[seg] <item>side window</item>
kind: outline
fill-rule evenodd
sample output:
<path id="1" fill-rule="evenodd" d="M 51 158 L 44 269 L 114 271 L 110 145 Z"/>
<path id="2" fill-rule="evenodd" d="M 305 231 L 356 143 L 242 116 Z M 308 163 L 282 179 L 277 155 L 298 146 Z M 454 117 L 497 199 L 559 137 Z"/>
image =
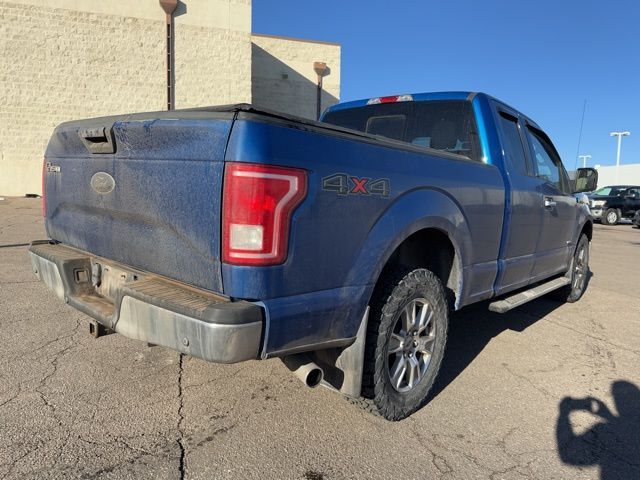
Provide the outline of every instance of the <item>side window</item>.
<path id="1" fill-rule="evenodd" d="M 509 160 L 514 171 L 522 175 L 530 175 L 531 173 L 526 158 L 517 123 L 517 119 L 503 112 L 500 112 L 500 122 L 503 135 L 503 145 L 505 153 Z"/>
<path id="2" fill-rule="evenodd" d="M 560 159 L 554 148 L 546 138 L 540 133 L 529 127 L 527 132 L 531 142 L 535 176 L 555 185 L 560 191 L 568 193 L 568 186 L 566 176 Z"/>

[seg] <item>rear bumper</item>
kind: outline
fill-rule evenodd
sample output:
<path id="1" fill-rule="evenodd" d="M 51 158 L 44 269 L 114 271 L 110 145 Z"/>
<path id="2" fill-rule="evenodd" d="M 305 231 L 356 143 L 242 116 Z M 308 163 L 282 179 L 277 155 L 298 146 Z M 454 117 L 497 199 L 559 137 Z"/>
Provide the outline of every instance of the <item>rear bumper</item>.
<path id="1" fill-rule="evenodd" d="M 46 241 L 33 242 L 29 250 L 34 273 L 64 301 L 95 319 L 101 324 L 129 338 L 167 347 L 209 361 L 219 363 L 234 363 L 259 358 L 265 313 L 260 306 L 246 301 L 232 301 L 228 298 L 195 288 L 155 275 L 135 270 L 72 248 Z"/>

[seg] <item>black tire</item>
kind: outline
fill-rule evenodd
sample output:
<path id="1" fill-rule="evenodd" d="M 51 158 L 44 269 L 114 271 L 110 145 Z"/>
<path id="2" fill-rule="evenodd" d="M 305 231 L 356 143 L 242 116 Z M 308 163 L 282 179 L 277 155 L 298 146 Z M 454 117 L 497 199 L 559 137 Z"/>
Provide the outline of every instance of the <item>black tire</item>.
<path id="1" fill-rule="evenodd" d="M 442 283 L 433 273 L 425 269 L 399 271 L 387 275 L 376 289 L 371 305 L 363 369 L 362 398 L 353 402 L 389 420 L 402 420 L 421 408 L 427 401 L 427 397 L 439 371 L 445 349 L 448 325 L 448 308 Z M 392 385 L 392 372 L 397 380 L 397 386 Z M 390 347 L 397 351 L 389 354 Z"/>
<path id="2" fill-rule="evenodd" d="M 562 302 L 574 303 L 582 297 L 587 286 L 590 272 L 589 267 L 589 241 L 586 235 L 582 234 L 579 240 L 574 253 L 570 267 L 571 273 L 571 283 L 551 293 L 554 298 Z"/>
<path id="3" fill-rule="evenodd" d="M 601 223 L 604 225 L 616 225 L 620 219 L 620 214 L 618 210 L 614 208 L 609 208 L 602 214 L 601 219 Z"/>

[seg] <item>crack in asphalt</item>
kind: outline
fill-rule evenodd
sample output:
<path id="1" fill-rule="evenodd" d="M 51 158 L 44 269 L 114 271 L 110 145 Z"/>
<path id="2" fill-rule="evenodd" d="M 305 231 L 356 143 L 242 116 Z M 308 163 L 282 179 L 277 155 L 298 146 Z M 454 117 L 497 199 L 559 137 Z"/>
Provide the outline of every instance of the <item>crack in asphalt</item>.
<path id="1" fill-rule="evenodd" d="M 516 472 L 527 478 L 537 478 L 530 465 L 540 459 L 537 457 L 527 460 L 523 457 L 546 450 L 536 449 L 519 453 L 510 451 L 507 445 L 507 440 L 510 436 L 519 431 L 520 427 L 513 427 L 494 441 L 484 443 L 473 439 L 473 444 L 477 445 L 497 448 L 505 457 L 510 464 L 501 469 L 497 469 L 492 465 L 486 464 L 486 459 L 468 451 L 468 449 L 459 444 L 461 437 L 448 435 L 440 433 L 430 433 L 419 428 L 419 424 L 414 422 L 412 429 L 414 435 L 418 440 L 423 448 L 432 456 L 431 462 L 437 470 L 440 477 L 451 476 L 456 476 L 456 468 L 443 456 L 435 451 L 433 447 L 447 453 L 460 455 L 482 470 L 488 472 L 490 479 L 504 478 L 503 476 L 511 472 Z M 463 440 L 467 443 L 471 440 Z"/>
<path id="2" fill-rule="evenodd" d="M 53 354 L 53 358 L 50 363 L 52 370 L 48 372 L 38 381 L 38 385 L 33 390 L 39 397 L 47 408 L 51 411 L 51 415 L 62 425 L 63 424 L 58 418 L 56 405 L 50 402 L 47 396 L 43 390 L 46 386 L 48 381 L 55 376 L 58 370 L 58 363 L 62 357 L 72 350 L 78 347 L 77 342 L 71 342 L 71 344 L 66 346 Z M 75 326 L 68 335 L 60 336 L 54 340 L 47 343 L 47 346 L 58 341 L 73 338 L 78 331 L 81 323 L 77 317 Z M 18 463 L 27 456 L 33 452 L 30 448 L 24 455 L 20 456 L 11 462 L 5 475 L 9 477 L 13 472 Z M 63 450 L 71 435 L 68 431 L 63 445 L 59 450 Z M 2 404 L 3 406 L 16 398 L 20 394 L 21 386 L 18 386 L 19 392 L 15 396 Z M 58 458 L 56 459 L 53 466 L 57 465 Z M 34 351 L 42 350 L 42 346 Z"/>
<path id="3" fill-rule="evenodd" d="M 507 363 L 502 363 L 502 367 L 510 374 L 528 384 L 537 391 L 544 395 L 546 397 L 550 398 L 554 398 L 550 392 L 544 388 L 538 385 L 526 376 L 518 373 L 511 369 Z"/>
<path id="4" fill-rule="evenodd" d="M 28 281 L 0 281 L 0 285 L 5 285 L 24 284 L 28 284 L 39 283 L 39 280 L 32 280 Z"/>
<path id="5" fill-rule="evenodd" d="M 207 386 L 215 384 L 223 380 L 231 380 L 237 377 L 237 376 L 252 367 L 248 364 L 236 364 L 236 370 L 230 373 L 225 371 L 220 375 L 209 379 L 200 383 L 192 383 L 183 387 L 184 391 L 190 390 L 199 387 Z"/>
<path id="6" fill-rule="evenodd" d="M 623 350 L 636 355 L 640 355 L 640 351 L 615 343 L 603 338 L 590 334 L 587 332 L 571 327 L 560 321 L 556 320 L 553 316 L 550 315 L 546 318 L 542 320 L 553 324 L 559 327 L 564 328 L 579 334 L 590 338 L 606 344 L 617 349 Z M 533 315 L 524 312 L 525 315 L 531 316 Z"/>
<path id="7" fill-rule="evenodd" d="M 56 352 L 50 364 L 53 368 L 53 370 L 45 375 L 39 382 L 38 386 L 33 389 L 39 396 L 43 402 L 51 411 L 53 416 L 57 419 L 56 414 L 56 407 L 50 402 L 45 394 L 42 390 L 46 387 L 46 383 L 57 373 L 58 365 L 59 360 L 70 351 L 78 347 L 78 342 L 72 342 L 71 344 Z M 79 318 L 76 318 L 76 324 L 71 334 L 55 340 L 49 344 L 53 343 L 59 340 L 71 338 L 77 333 L 81 323 Z"/>
<path id="8" fill-rule="evenodd" d="M 181 480 L 185 479 L 185 463 L 186 451 L 183 442 L 185 436 L 183 430 L 184 412 L 183 414 L 184 405 L 182 381 L 184 363 L 184 356 L 181 352 L 179 355 L 179 365 L 177 385 L 178 389 L 178 400 L 179 400 L 177 428 L 178 432 L 178 437 L 177 441 L 180 453 L 179 464 L 179 472 Z"/>

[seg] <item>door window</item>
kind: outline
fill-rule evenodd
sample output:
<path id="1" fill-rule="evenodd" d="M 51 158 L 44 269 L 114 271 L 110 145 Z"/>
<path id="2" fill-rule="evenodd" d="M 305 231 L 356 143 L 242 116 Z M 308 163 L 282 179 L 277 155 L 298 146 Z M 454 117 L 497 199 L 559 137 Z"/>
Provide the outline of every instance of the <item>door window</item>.
<path id="1" fill-rule="evenodd" d="M 560 159 L 555 149 L 542 133 L 537 131 L 529 126 L 528 131 L 531 145 L 535 176 L 542 179 L 551 184 L 555 185 L 560 192 L 568 193 L 568 179 L 563 167 Z"/>
<path id="2" fill-rule="evenodd" d="M 625 193 L 626 196 L 635 195 L 635 200 L 639 200 L 640 198 L 640 189 L 634 188 L 629 188 Z"/>
<path id="3" fill-rule="evenodd" d="M 524 148 L 522 143 L 516 118 L 500 111 L 500 120 L 503 137 L 503 143 L 505 155 L 509 158 L 512 167 L 515 172 L 524 175 L 530 175 L 531 172 L 525 156 Z"/>

